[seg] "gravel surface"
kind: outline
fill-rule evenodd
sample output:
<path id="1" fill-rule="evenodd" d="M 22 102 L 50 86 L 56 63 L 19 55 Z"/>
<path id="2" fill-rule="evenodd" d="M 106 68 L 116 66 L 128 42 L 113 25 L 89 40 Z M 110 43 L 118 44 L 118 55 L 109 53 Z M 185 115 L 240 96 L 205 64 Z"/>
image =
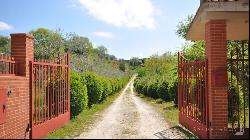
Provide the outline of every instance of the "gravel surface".
<path id="1" fill-rule="evenodd" d="M 131 139 L 154 139 L 159 138 L 155 134 L 165 130 L 169 128 L 168 124 L 165 121 L 162 115 L 158 112 L 150 105 L 135 95 L 133 91 L 133 84 L 135 77 L 133 77 L 126 87 L 112 105 L 105 110 L 101 115 L 100 119 L 92 126 L 90 126 L 89 131 L 82 134 L 76 138 L 85 139 Z"/>

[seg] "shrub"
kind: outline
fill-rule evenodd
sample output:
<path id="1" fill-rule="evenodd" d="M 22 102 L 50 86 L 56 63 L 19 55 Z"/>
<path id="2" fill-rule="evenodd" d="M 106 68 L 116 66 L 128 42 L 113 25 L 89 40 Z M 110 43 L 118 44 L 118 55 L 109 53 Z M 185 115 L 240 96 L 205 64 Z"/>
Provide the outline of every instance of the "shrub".
<path id="1" fill-rule="evenodd" d="M 102 101 L 106 99 L 106 97 L 110 95 L 119 91 L 124 86 L 128 79 L 126 78 L 117 78 L 111 79 L 94 74 L 96 73 L 88 72 L 87 72 L 82 75 L 83 76 L 81 77 L 87 81 L 86 84 L 88 92 L 89 102 L 89 104 L 87 105 L 91 106 L 94 104 L 100 103 Z"/>
<path id="2" fill-rule="evenodd" d="M 112 90 L 113 88 L 115 93 L 116 92 L 119 90 L 118 81 L 117 79 L 112 79 Z"/>
<path id="3" fill-rule="evenodd" d="M 88 102 L 87 88 L 85 84 L 85 80 L 84 82 L 83 79 L 81 79 L 80 75 L 76 73 L 72 72 L 71 71 L 70 78 L 70 101 L 71 117 L 73 117 L 77 115 L 86 108 L 87 108 Z"/>
<path id="4" fill-rule="evenodd" d="M 71 84 L 70 82 L 71 89 L 70 87 L 71 101 L 71 117 L 78 115 L 78 114 L 89 106 L 90 107 L 94 104 L 100 103 L 101 101 L 105 100 L 108 96 L 117 92 L 125 85 L 128 80 L 127 78 L 116 78 L 110 79 L 105 77 L 99 76 L 94 73 L 90 72 L 82 73 L 71 72 L 70 76 Z"/>
<path id="5" fill-rule="evenodd" d="M 157 93 L 160 98 L 165 101 L 170 101 L 171 100 L 170 96 L 170 92 L 168 90 L 169 85 L 167 81 L 164 80 L 162 81 L 158 84 Z"/>
<path id="6" fill-rule="evenodd" d="M 139 94 L 143 94 L 146 95 L 147 93 L 147 86 L 146 79 L 144 78 L 139 78 L 139 77 L 135 79 L 134 85 L 135 89 Z"/>
<path id="7" fill-rule="evenodd" d="M 112 94 L 116 92 L 117 91 L 116 88 L 115 79 L 112 79 L 110 80 L 112 89 Z"/>
<path id="8" fill-rule="evenodd" d="M 139 94 L 143 94 L 146 96 L 151 97 L 155 99 L 160 98 L 165 101 L 174 101 L 176 105 L 178 102 L 178 81 L 176 80 L 172 81 L 170 85 L 167 80 L 160 80 L 159 81 L 160 77 L 150 76 L 147 77 L 137 77 L 135 80 L 134 85 L 135 89 Z"/>
<path id="9" fill-rule="evenodd" d="M 94 104 L 96 104 L 100 102 L 102 98 L 102 96 L 104 89 L 101 78 L 99 77 L 95 74 L 90 72 L 87 72 L 83 74 L 83 79 L 84 79 L 88 82 L 86 82 L 88 93 L 89 100 L 89 104 L 87 105 L 92 106 Z"/>
<path id="10" fill-rule="evenodd" d="M 142 69 L 141 67 L 138 71 L 138 77 L 142 77 L 146 75 L 146 69 L 142 67 Z"/>
<path id="11" fill-rule="evenodd" d="M 158 84 L 157 81 L 151 81 L 147 83 L 147 91 L 146 95 L 155 99 L 159 98 L 159 97 L 156 91 L 157 91 Z"/>
<path id="12" fill-rule="evenodd" d="M 102 101 L 106 99 L 106 97 L 112 94 L 112 88 L 111 83 L 109 79 L 102 79 L 104 89 L 103 92 L 102 97 Z"/>
<path id="13" fill-rule="evenodd" d="M 173 84 L 169 87 L 169 91 L 171 100 L 174 101 L 174 102 L 177 106 L 178 102 L 178 83 L 177 79 L 176 79 Z"/>

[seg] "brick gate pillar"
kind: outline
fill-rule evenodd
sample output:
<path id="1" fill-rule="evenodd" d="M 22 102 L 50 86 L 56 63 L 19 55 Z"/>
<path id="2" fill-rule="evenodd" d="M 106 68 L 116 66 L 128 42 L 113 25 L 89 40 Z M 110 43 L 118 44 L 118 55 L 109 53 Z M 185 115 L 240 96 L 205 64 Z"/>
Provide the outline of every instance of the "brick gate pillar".
<path id="1" fill-rule="evenodd" d="M 206 53 L 206 57 L 208 61 L 208 90 L 209 124 L 209 138 L 228 138 L 228 99 L 227 92 L 228 88 L 227 65 L 227 51 L 226 28 L 226 20 L 211 20 L 206 23 L 205 28 Z"/>
<path id="2" fill-rule="evenodd" d="M 11 34 L 11 56 L 14 57 L 14 58 L 16 62 L 16 71 L 18 76 L 22 76 L 29 77 L 29 62 L 33 60 L 34 56 L 33 40 L 33 36 L 23 33 L 19 33 L 15 34 Z"/>

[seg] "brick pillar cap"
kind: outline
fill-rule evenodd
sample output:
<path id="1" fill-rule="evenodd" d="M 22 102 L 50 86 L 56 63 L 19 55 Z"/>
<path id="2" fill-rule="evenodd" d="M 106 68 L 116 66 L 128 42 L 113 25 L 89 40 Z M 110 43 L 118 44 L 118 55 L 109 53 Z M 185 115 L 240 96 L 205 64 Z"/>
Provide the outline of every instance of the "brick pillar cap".
<path id="1" fill-rule="evenodd" d="M 9 35 L 12 37 L 15 37 L 13 36 L 18 37 L 23 37 L 24 36 L 28 38 L 33 39 L 34 37 L 32 35 L 24 33 L 14 33 Z"/>

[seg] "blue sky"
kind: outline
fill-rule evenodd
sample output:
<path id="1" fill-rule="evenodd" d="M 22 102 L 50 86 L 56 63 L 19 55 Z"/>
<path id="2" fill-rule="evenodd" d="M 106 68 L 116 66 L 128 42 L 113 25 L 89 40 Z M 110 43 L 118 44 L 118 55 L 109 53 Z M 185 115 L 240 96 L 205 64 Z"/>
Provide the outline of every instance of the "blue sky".
<path id="1" fill-rule="evenodd" d="M 141 57 L 148 57 L 156 53 L 161 54 L 167 51 L 177 52 L 184 43 L 184 40 L 178 37 L 175 33 L 178 22 L 184 20 L 189 14 L 195 14 L 199 6 L 199 0 L 1 0 L 0 5 L 0 35 L 8 36 L 11 33 L 29 32 L 30 30 L 42 27 L 55 30 L 55 29 L 59 28 L 63 29 L 64 33 L 69 32 L 74 32 L 82 36 L 88 37 L 96 46 L 103 45 L 107 47 L 110 54 L 114 54 L 116 57 L 121 58 L 128 59 L 134 56 Z"/>

